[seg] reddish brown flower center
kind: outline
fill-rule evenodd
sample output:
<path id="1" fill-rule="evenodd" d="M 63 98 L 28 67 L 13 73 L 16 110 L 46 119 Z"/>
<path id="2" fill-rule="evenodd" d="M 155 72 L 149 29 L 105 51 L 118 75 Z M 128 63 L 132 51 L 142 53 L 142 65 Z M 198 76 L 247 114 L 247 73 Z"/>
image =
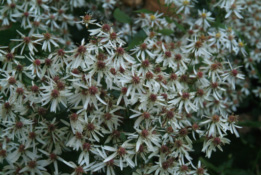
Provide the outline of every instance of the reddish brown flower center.
<path id="1" fill-rule="evenodd" d="M 110 26 L 108 24 L 104 24 L 102 27 L 102 31 L 103 31 L 107 33 L 110 31 Z"/>
<path id="2" fill-rule="evenodd" d="M 120 157 L 121 156 L 122 156 L 126 154 L 127 153 L 125 148 L 121 147 L 119 147 L 117 151 Z"/>
<path id="3" fill-rule="evenodd" d="M 31 40 L 30 37 L 24 37 L 23 41 L 24 39 L 24 43 L 26 43 L 26 44 L 30 43 Z"/>
<path id="4" fill-rule="evenodd" d="M 176 54 L 175 57 L 175 59 L 178 63 L 182 58 L 182 56 L 180 54 Z"/>
<path id="5" fill-rule="evenodd" d="M 147 138 L 149 134 L 149 131 L 145 129 L 143 131 L 142 129 L 141 135 L 142 137 Z"/>
<path id="6" fill-rule="evenodd" d="M 157 99 L 157 95 L 156 94 L 152 94 L 149 96 L 149 100 L 153 102 L 155 102 Z"/>
<path id="7" fill-rule="evenodd" d="M 174 117 L 174 113 L 173 112 L 169 110 L 169 111 L 166 112 L 166 116 L 168 119 L 172 119 Z"/>
<path id="8" fill-rule="evenodd" d="M 123 55 L 125 52 L 123 48 L 121 47 L 120 47 L 116 49 L 117 54 L 119 55 Z"/>
<path id="9" fill-rule="evenodd" d="M 105 113 L 104 116 L 105 120 L 110 120 L 112 117 L 113 116 L 109 113 Z"/>
<path id="10" fill-rule="evenodd" d="M 80 46 L 79 46 L 77 50 L 78 54 L 84 54 L 86 51 L 86 47 L 82 45 Z"/>
<path id="11" fill-rule="evenodd" d="M 37 162 L 35 161 L 29 161 L 28 163 L 28 167 L 32 169 L 33 169 L 37 166 Z"/>
<path id="12" fill-rule="evenodd" d="M 146 112 L 142 112 L 144 113 L 142 115 L 144 119 L 149 119 L 150 117 L 150 113 Z"/>
<path id="13" fill-rule="evenodd" d="M 16 84 L 16 79 L 14 77 L 10 77 L 8 80 L 8 82 L 11 86 L 12 85 Z"/>
<path id="14" fill-rule="evenodd" d="M 221 141 L 219 137 L 215 137 L 213 140 L 213 144 L 216 145 L 222 144 L 221 143 Z"/>
<path id="15" fill-rule="evenodd" d="M 182 99 L 184 100 L 188 100 L 190 98 L 190 94 L 186 92 L 183 92 L 182 95 Z"/>
<path id="16" fill-rule="evenodd" d="M 93 123 L 88 123 L 87 126 L 87 130 L 90 131 L 94 131 L 95 129 L 95 127 Z"/>
<path id="17" fill-rule="evenodd" d="M 147 67 L 149 67 L 150 63 L 148 59 L 147 59 L 142 62 L 142 66 L 146 68 Z"/>
<path id="18" fill-rule="evenodd" d="M 17 88 L 16 91 L 17 94 L 22 95 L 24 92 L 23 88 Z"/>
<path id="19" fill-rule="evenodd" d="M 126 94 L 128 89 L 127 87 L 123 87 L 121 90 L 121 92 L 122 94 Z"/>
<path id="20" fill-rule="evenodd" d="M 21 121 L 17 121 L 15 125 L 16 129 L 21 129 L 23 127 L 23 123 Z"/>
<path id="21" fill-rule="evenodd" d="M 110 38 L 111 40 L 115 40 L 117 38 L 117 34 L 114 32 L 110 34 Z"/>
<path id="22" fill-rule="evenodd" d="M 94 86 L 90 86 L 92 87 L 89 87 L 89 93 L 92 95 L 96 95 L 98 92 L 98 88 Z"/>
<path id="23" fill-rule="evenodd" d="M 58 49 L 57 53 L 59 57 L 60 56 L 64 56 L 65 54 L 64 50 L 62 49 Z"/>
<path id="24" fill-rule="evenodd" d="M 140 78 L 139 77 L 135 75 L 135 76 L 132 77 L 132 80 L 133 84 L 139 84 L 140 82 Z"/>
<path id="25" fill-rule="evenodd" d="M 171 56 L 171 52 L 170 51 L 166 51 L 165 53 L 165 57 L 170 58 Z"/>
<path id="26" fill-rule="evenodd" d="M 70 120 L 74 121 L 74 122 L 78 120 L 78 114 L 74 113 L 73 112 L 70 116 Z"/>
<path id="27" fill-rule="evenodd" d="M 160 149 L 160 150 L 162 153 L 166 153 L 170 150 L 169 149 L 166 145 L 162 145 Z"/>
<path id="28" fill-rule="evenodd" d="M 59 90 L 55 89 L 53 90 L 52 90 L 51 94 L 52 98 L 58 98 L 60 94 Z"/>
<path id="29" fill-rule="evenodd" d="M 147 72 L 146 75 L 146 79 L 149 80 L 153 78 L 154 77 L 152 73 L 151 72 Z"/>
<path id="30" fill-rule="evenodd" d="M 212 120 L 214 123 L 219 122 L 220 118 L 218 115 L 213 115 L 212 118 Z"/>
<path id="31" fill-rule="evenodd" d="M 14 59 L 14 55 L 12 53 L 8 53 L 6 54 L 6 58 L 8 61 L 12 61 Z"/>
<path id="32" fill-rule="evenodd" d="M 185 128 L 183 128 L 179 130 L 179 135 L 183 137 L 187 135 L 188 134 L 188 130 Z"/>

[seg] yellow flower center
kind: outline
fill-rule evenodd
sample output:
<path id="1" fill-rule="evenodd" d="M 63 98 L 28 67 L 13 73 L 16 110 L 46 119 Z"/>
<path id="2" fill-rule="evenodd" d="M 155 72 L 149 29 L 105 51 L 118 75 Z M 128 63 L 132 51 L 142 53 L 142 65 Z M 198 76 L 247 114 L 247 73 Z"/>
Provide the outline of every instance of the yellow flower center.
<path id="1" fill-rule="evenodd" d="M 227 31 L 230 32 L 232 31 L 232 28 L 230 27 L 228 27 Z"/>
<path id="2" fill-rule="evenodd" d="M 239 42 L 238 46 L 240 47 L 244 47 L 244 43 L 243 42 Z"/>
<path id="3" fill-rule="evenodd" d="M 154 15 L 150 15 L 150 18 L 153 22 L 156 18 Z"/>
<path id="4" fill-rule="evenodd" d="M 221 36 L 221 34 L 220 33 L 216 33 L 216 38 L 220 38 Z"/>
<path id="5" fill-rule="evenodd" d="M 202 18 L 206 18 L 207 16 L 207 14 L 206 13 L 202 13 L 201 16 Z"/>
<path id="6" fill-rule="evenodd" d="M 183 3 L 184 7 L 185 6 L 189 5 L 189 1 L 188 0 L 184 0 Z"/>

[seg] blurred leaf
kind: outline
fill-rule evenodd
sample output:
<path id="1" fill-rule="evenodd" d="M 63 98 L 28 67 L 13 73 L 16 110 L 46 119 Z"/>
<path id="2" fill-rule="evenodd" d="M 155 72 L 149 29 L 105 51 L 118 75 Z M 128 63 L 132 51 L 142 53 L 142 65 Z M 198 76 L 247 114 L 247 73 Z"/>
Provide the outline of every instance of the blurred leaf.
<path id="1" fill-rule="evenodd" d="M 141 13 L 145 13 L 151 14 L 155 13 L 147 9 L 139 9 L 141 10 L 137 10 L 134 12 Z"/>
<path id="2" fill-rule="evenodd" d="M 10 42 L 10 38 L 11 39 L 17 38 L 15 37 L 19 35 L 17 32 L 17 30 L 21 32 L 21 33 L 25 33 L 23 32 L 26 31 L 21 28 L 19 23 L 14 23 L 10 26 L 11 27 L 5 30 L 0 30 L 0 34 L 1 38 L 0 42 L 0 46 L 2 45 L 6 46 L 11 43 L 13 42 Z"/>
<path id="3" fill-rule="evenodd" d="M 147 36 L 145 32 L 142 30 L 140 30 L 134 37 L 131 41 L 127 49 L 128 50 L 129 50 L 135 47 L 135 46 L 140 44 L 143 43 Z"/>
<path id="4" fill-rule="evenodd" d="M 261 127 L 261 122 L 259 121 L 241 121 L 243 122 L 238 122 L 238 125 L 243 126 L 253 127 L 257 128 Z"/>
<path id="5" fill-rule="evenodd" d="M 122 131 L 120 134 L 120 138 L 122 141 L 126 141 L 127 140 L 126 136 Z"/>
<path id="6" fill-rule="evenodd" d="M 114 18 L 118 21 L 122 23 L 131 23 L 132 21 L 130 17 L 125 13 L 118 8 L 113 12 L 113 14 Z"/>
<path id="7" fill-rule="evenodd" d="M 230 170 L 226 170 L 225 173 L 227 175 L 255 175 L 249 171 L 240 169 L 228 169 Z"/>
<path id="8" fill-rule="evenodd" d="M 185 32 L 185 30 L 184 26 L 175 21 L 173 21 L 177 27 L 179 29 L 183 32 Z"/>
<path id="9" fill-rule="evenodd" d="M 160 33 L 164 35 L 168 36 L 174 33 L 172 30 L 168 29 L 161 29 L 163 30 L 159 30 L 158 33 Z"/>
<path id="10" fill-rule="evenodd" d="M 220 172 L 219 168 L 214 165 L 213 164 L 209 162 L 205 159 L 201 157 L 200 156 L 200 161 L 209 169 L 211 169 L 215 171 L 216 172 Z"/>

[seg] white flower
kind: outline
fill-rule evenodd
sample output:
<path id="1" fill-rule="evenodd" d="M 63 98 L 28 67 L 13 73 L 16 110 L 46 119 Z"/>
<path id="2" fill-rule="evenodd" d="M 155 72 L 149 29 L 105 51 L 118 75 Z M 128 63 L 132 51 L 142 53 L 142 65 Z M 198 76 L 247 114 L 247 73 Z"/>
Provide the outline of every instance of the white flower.
<path id="1" fill-rule="evenodd" d="M 39 51 L 35 48 L 34 44 L 40 44 L 36 41 L 32 40 L 32 37 L 30 36 L 26 36 L 18 31 L 17 31 L 21 36 L 23 38 L 19 39 L 12 39 L 12 41 L 22 42 L 16 46 L 12 49 L 12 52 L 17 48 L 21 46 L 22 46 L 20 53 L 21 54 L 23 53 L 25 48 L 28 47 L 29 50 L 32 55 L 36 54 L 33 52 L 37 52 Z"/>
<path id="2" fill-rule="evenodd" d="M 200 125 L 207 125 L 207 135 L 210 136 L 219 136 L 217 135 L 223 136 L 227 129 L 227 124 L 225 119 L 221 116 L 215 114 L 215 115 L 208 117 L 210 116 L 206 116 L 206 118 L 209 118 L 205 121 L 200 123 Z"/>
<path id="3" fill-rule="evenodd" d="M 195 23 L 199 26 L 203 26 L 204 30 L 205 30 L 209 27 L 210 27 L 209 21 L 210 22 L 214 22 L 214 18 L 210 17 L 211 16 L 211 12 L 206 12 L 206 11 L 204 8 L 202 11 L 198 10 L 198 14 L 200 17 Z"/>

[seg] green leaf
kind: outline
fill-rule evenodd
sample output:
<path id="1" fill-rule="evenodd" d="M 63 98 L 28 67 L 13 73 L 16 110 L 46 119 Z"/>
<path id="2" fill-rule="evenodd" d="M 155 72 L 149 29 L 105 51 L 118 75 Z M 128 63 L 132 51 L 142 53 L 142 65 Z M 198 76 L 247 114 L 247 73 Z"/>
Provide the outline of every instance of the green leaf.
<path id="1" fill-rule="evenodd" d="M 259 121 L 241 121 L 243 122 L 238 122 L 238 125 L 243 126 L 252 127 L 257 128 L 261 127 L 261 122 Z"/>
<path id="2" fill-rule="evenodd" d="M 141 13 L 145 13 L 151 14 L 155 13 L 147 9 L 139 9 L 141 10 L 137 10 L 134 12 Z"/>
<path id="3" fill-rule="evenodd" d="M 179 29 L 184 32 L 185 32 L 185 30 L 184 26 L 175 21 L 173 21 L 177 27 Z"/>
<path id="4" fill-rule="evenodd" d="M 127 140 L 126 136 L 122 131 L 120 134 L 120 138 L 122 141 L 126 141 Z"/>
<path id="5" fill-rule="evenodd" d="M 169 36 L 170 35 L 174 33 L 172 30 L 168 29 L 161 29 L 163 30 L 159 30 L 158 33 L 162 33 L 161 34 Z"/>
<path id="6" fill-rule="evenodd" d="M 118 21 L 122 23 L 131 23 L 132 21 L 130 17 L 125 13 L 118 8 L 113 12 L 113 14 L 114 18 Z"/>
<path id="7" fill-rule="evenodd" d="M 201 157 L 200 156 L 200 161 L 208 168 L 214 170 L 215 172 L 219 172 L 219 168 L 214 165 L 213 164 L 209 162 L 205 159 Z"/>
<path id="8" fill-rule="evenodd" d="M 145 32 L 142 30 L 140 30 L 134 37 L 131 41 L 127 49 L 128 50 L 132 49 L 133 48 L 137 45 L 141 45 L 139 44 L 143 43 L 147 36 Z"/>

